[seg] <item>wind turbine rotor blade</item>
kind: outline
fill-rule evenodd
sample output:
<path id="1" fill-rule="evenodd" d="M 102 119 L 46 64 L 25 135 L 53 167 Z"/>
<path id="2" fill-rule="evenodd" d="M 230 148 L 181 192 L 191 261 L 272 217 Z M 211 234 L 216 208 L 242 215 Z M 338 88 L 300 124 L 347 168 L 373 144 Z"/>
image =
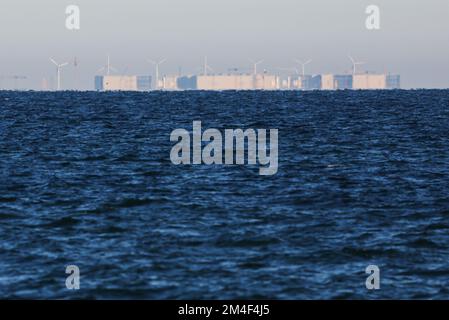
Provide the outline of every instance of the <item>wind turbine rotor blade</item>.
<path id="1" fill-rule="evenodd" d="M 59 65 L 54 59 L 50 58 L 50 61 L 57 66 L 59 66 Z"/>
<path id="2" fill-rule="evenodd" d="M 60 65 L 59 66 L 59 67 L 63 67 L 68 65 L 70 63 L 65 62 L 67 63 L 64 63 Z"/>
<path id="3" fill-rule="evenodd" d="M 160 65 L 166 62 L 168 60 L 166 59 L 162 59 L 159 63 Z"/>
<path id="4" fill-rule="evenodd" d="M 147 59 L 148 62 L 154 65 L 158 64 L 154 61 L 150 59 Z"/>

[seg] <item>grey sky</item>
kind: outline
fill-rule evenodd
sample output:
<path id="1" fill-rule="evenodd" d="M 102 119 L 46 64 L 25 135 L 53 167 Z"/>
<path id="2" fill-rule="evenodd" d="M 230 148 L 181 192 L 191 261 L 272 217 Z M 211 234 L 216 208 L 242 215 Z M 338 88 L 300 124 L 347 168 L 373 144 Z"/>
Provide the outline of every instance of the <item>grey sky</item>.
<path id="1" fill-rule="evenodd" d="M 0 75 L 24 74 L 30 78 L 20 83 L 21 87 L 39 89 L 44 76 L 51 84 L 55 77 L 55 68 L 48 60 L 50 56 L 61 62 L 72 62 L 75 55 L 80 60 L 79 75 L 83 89 L 93 89 L 93 77 L 98 69 L 105 64 L 107 52 L 111 54 L 112 64 L 123 74 L 153 74 L 153 68 L 145 59 L 169 58 L 161 70 L 162 74 L 177 73 L 181 65 L 183 73 L 193 73 L 198 71 L 206 54 L 209 58 L 209 63 L 216 72 L 226 72 L 230 67 L 250 68 L 248 58 L 266 59 L 261 68 L 274 72 L 279 68 L 293 67 L 293 58 L 314 59 L 308 70 L 311 73 L 341 73 L 350 70 L 349 53 L 366 62 L 365 70 L 383 72 L 401 73 L 404 87 L 449 87 L 449 0 L 209 0 L 42 0 L 0 0 Z M 81 31 L 70 31 L 65 28 L 65 7 L 71 4 L 79 5 L 81 10 Z M 370 3 L 381 7 L 381 31 L 370 31 L 365 28 L 365 9 Z M 74 85 L 74 68 L 70 66 L 63 70 L 63 89 Z M 3 79 L 2 86 L 13 86 L 11 80 Z"/>

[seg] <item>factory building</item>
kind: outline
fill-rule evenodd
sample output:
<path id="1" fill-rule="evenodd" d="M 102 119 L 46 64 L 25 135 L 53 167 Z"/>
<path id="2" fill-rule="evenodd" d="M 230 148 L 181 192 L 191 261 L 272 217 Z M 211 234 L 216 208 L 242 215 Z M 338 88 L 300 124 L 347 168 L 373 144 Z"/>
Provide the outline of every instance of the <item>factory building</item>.
<path id="1" fill-rule="evenodd" d="M 322 76 L 320 75 L 315 75 L 310 77 L 307 82 L 306 85 L 305 89 L 308 90 L 320 90 L 322 87 Z"/>
<path id="2" fill-rule="evenodd" d="M 320 89 L 321 85 L 321 80 L 319 80 L 319 85 L 318 83 L 315 87 L 313 81 L 314 76 L 308 75 L 291 75 L 293 76 L 283 77 L 278 77 L 279 85 L 279 89 L 298 90 L 307 90 Z"/>
<path id="3" fill-rule="evenodd" d="M 357 75 L 353 75 L 353 89 L 358 90 L 366 90 L 383 89 L 387 89 L 387 83 L 386 78 L 387 78 L 385 74 L 355 74 Z"/>
<path id="4" fill-rule="evenodd" d="M 179 77 L 177 80 L 177 88 L 183 90 L 276 90 L 280 88 L 280 81 L 278 77 L 274 75 L 263 74 L 253 75 L 248 74 L 234 75 L 203 75 Z"/>
<path id="5" fill-rule="evenodd" d="M 393 75 L 389 74 L 388 76 L 387 74 L 386 81 L 387 89 L 399 89 L 401 88 L 400 81 L 400 75 Z"/>
<path id="6" fill-rule="evenodd" d="M 336 90 L 340 90 L 351 89 L 353 88 L 353 76 L 351 75 L 335 75 L 334 78 L 334 85 Z"/>
<path id="7" fill-rule="evenodd" d="M 178 90 L 178 81 L 179 77 L 177 76 L 164 76 L 162 80 L 161 88 L 164 90 Z"/>
<path id="8" fill-rule="evenodd" d="M 324 74 L 326 75 L 321 75 L 321 84 L 320 88 L 323 90 L 337 90 L 352 89 L 353 87 L 353 76 L 349 75 L 342 75 Z"/>
<path id="9" fill-rule="evenodd" d="M 167 76 L 163 78 L 162 84 L 162 88 L 166 90 L 344 90 L 348 89 L 363 90 L 392 89 L 400 89 L 400 75 L 372 74 L 367 74 L 345 75 L 324 74 L 320 75 L 300 75 L 280 76 L 264 74 L 253 75 L 251 74 L 234 74 L 224 75 L 220 74 L 208 75 L 176 76 Z"/>
<path id="10" fill-rule="evenodd" d="M 197 76 L 181 76 L 177 78 L 177 88 L 180 90 L 197 90 Z"/>
<path id="11" fill-rule="evenodd" d="M 291 89 L 318 90 L 316 89 L 327 90 L 343 90 L 347 89 L 364 90 L 391 89 L 400 89 L 400 75 L 370 74 L 342 75 L 324 74 L 310 77 L 304 77 L 302 85 L 300 80 L 293 80 Z"/>
<path id="12" fill-rule="evenodd" d="M 274 75 L 264 74 L 259 74 L 254 76 L 253 76 L 255 83 L 254 89 L 259 90 L 276 90 L 280 88 L 279 80 L 278 76 Z"/>
<path id="13" fill-rule="evenodd" d="M 288 79 L 287 83 L 288 87 L 286 88 L 293 90 L 302 90 L 303 88 L 303 80 L 301 76 L 295 75 L 293 76 L 289 76 Z"/>
<path id="14" fill-rule="evenodd" d="M 305 75 L 300 77 L 301 81 L 301 89 L 306 90 L 311 90 L 315 89 L 314 87 L 313 80 L 313 76 L 309 75 Z M 317 90 L 319 87 L 318 85 Z"/>
<path id="15" fill-rule="evenodd" d="M 255 89 L 255 80 L 253 76 L 249 75 L 201 75 L 197 77 L 197 89 L 200 90 L 250 90 Z"/>
<path id="16" fill-rule="evenodd" d="M 132 76 L 110 75 L 104 76 L 95 76 L 95 90 L 100 91 L 147 91 L 151 90 L 151 76 Z"/>
<path id="17" fill-rule="evenodd" d="M 321 89 L 324 90 L 335 90 L 336 88 L 335 89 L 334 75 L 332 74 L 324 74 L 322 75 L 321 76 Z"/>
<path id="18" fill-rule="evenodd" d="M 287 76 L 280 76 L 278 77 L 279 85 L 279 89 L 284 90 L 288 90 L 293 89 L 293 83 L 292 85 L 293 77 Z"/>

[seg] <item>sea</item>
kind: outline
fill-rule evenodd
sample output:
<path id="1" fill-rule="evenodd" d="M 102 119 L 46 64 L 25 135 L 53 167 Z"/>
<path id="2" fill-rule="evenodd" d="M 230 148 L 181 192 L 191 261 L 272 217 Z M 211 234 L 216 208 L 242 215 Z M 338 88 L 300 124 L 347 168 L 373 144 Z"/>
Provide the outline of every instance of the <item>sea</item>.
<path id="1" fill-rule="evenodd" d="M 0 92 L 0 297 L 8 299 L 380 299 L 449 299 L 449 90 L 344 91 L 237 91 L 135 92 Z M 170 133 L 177 128 L 192 132 L 192 121 L 201 121 L 203 129 L 278 129 L 279 165 L 277 174 L 269 176 L 259 175 L 259 165 L 174 165 L 169 156 L 175 142 L 170 141 Z M 377 266 L 378 289 L 367 288 L 368 266 Z M 74 290 L 67 285 L 70 274 L 69 265 L 79 269 L 79 290 Z"/>

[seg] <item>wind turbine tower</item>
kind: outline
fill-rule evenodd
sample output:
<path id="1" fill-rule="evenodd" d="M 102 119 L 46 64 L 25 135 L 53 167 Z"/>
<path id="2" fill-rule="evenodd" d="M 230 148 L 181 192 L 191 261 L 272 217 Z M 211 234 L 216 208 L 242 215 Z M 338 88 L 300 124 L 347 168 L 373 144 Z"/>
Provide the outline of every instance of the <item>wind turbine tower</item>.
<path id="1" fill-rule="evenodd" d="M 156 74 L 155 83 L 155 88 L 157 91 L 160 87 L 159 82 L 159 68 L 163 63 L 167 61 L 168 60 L 164 58 L 158 62 L 148 59 L 148 62 L 154 65 L 155 65 L 155 76 Z"/>
<path id="2" fill-rule="evenodd" d="M 57 63 L 54 59 L 50 58 L 50 60 L 57 68 L 57 90 L 59 91 L 61 88 L 61 68 L 65 66 L 69 64 L 67 62 L 60 64 Z"/>
<path id="3" fill-rule="evenodd" d="M 300 66 L 301 64 L 302 72 L 302 76 L 304 79 L 305 75 L 305 66 L 312 62 L 312 60 L 310 60 L 310 59 L 304 62 L 304 61 L 297 59 L 295 59 L 295 62 L 299 64 Z"/>
<path id="4" fill-rule="evenodd" d="M 204 67 L 203 72 L 206 77 L 208 75 L 208 71 L 212 71 L 213 73 L 213 69 L 208 65 L 208 58 L 206 55 L 204 58 L 204 64 L 203 69 Z"/>
<path id="5" fill-rule="evenodd" d="M 110 56 L 108 53 L 107 58 L 107 64 L 103 67 L 98 70 L 98 72 L 101 72 L 106 71 L 106 75 L 110 76 L 109 75 L 111 74 L 111 70 L 115 72 L 118 72 L 117 69 L 116 69 L 111 65 L 110 60 Z"/>
<path id="6" fill-rule="evenodd" d="M 257 75 L 257 66 L 265 61 L 263 60 L 255 61 L 251 59 L 248 60 L 253 63 L 253 71 L 254 75 Z"/>
<path id="7" fill-rule="evenodd" d="M 357 73 L 357 66 L 359 65 L 363 65 L 366 63 L 364 62 L 358 62 L 354 60 L 352 56 L 348 55 L 348 56 L 352 63 L 353 69 L 353 75 L 356 75 Z"/>

